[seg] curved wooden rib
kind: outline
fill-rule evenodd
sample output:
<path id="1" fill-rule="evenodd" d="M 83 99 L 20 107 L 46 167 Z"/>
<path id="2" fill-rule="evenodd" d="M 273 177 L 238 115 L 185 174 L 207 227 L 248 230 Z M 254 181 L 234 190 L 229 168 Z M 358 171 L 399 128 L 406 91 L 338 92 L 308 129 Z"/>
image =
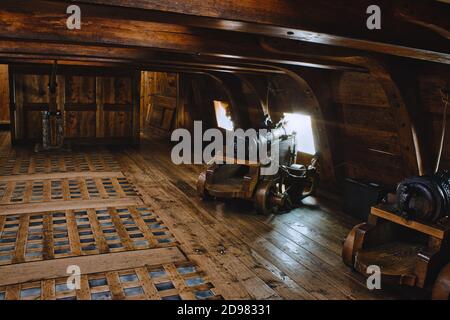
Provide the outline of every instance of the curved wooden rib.
<path id="1" fill-rule="evenodd" d="M 344 264 L 351 268 L 354 268 L 355 252 L 356 252 L 355 248 L 355 244 L 356 230 L 360 228 L 363 224 L 358 224 L 352 229 L 346 238 L 343 245 L 342 252 L 342 257 Z"/>
<path id="2" fill-rule="evenodd" d="M 449 31 L 443 27 L 440 26 L 430 22 L 420 20 L 410 15 L 403 13 L 399 13 L 398 16 L 404 20 L 409 22 L 426 28 L 432 31 L 449 40 L 450 40 L 450 31 Z"/>
<path id="3" fill-rule="evenodd" d="M 269 108 L 267 98 L 267 90 L 268 82 L 266 77 L 246 75 L 240 74 L 236 76 L 238 76 L 241 81 L 245 82 L 250 89 L 258 99 L 258 105 L 264 114 L 269 114 Z"/>
<path id="4" fill-rule="evenodd" d="M 432 294 L 432 299 L 435 300 L 449 300 L 450 298 L 450 264 L 447 264 L 441 271 L 433 287 Z"/>
<path id="5" fill-rule="evenodd" d="M 427 148 L 427 140 L 420 120 L 424 119 L 420 116 L 412 114 L 417 111 L 411 104 L 412 99 L 407 103 L 405 88 L 397 83 L 401 78 L 393 74 L 393 70 L 385 63 L 376 58 L 359 56 L 357 51 L 355 55 L 330 56 L 322 55 L 314 55 L 315 58 L 330 61 L 350 64 L 364 68 L 379 82 L 385 92 L 390 105 L 390 109 L 396 121 L 398 135 L 401 142 L 401 148 L 404 165 L 404 170 L 403 175 L 408 176 L 429 173 L 429 164 Z M 264 49 L 269 51 L 304 57 L 312 55 L 303 53 L 300 46 L 296 44 L 278 41 L 280 42 L 274 43 L 264 42 Z M 401 86 L 404 92 L 400 89 Z"/>
<path id="6" fill-rule="evenodd" d="M 314 135 L 317 140 L 316 145 L 320 146 L 321 162 L 321 175 L 323 179 L 333 183 L 336 182 L 335 170 L 334 166 L 333 155 L 330 145 L 330 136 L 325 124 L 326 120 L 324 114 L 324 107 L 319 101 L 314 90 L 313 90 L 308 82 L 296 71 L 282 67 L 277 67 L 283 71 L 298 84 L 300 92 L 301 92 L 306 96 L 309 101 L 308 105 L 313 121 L 313 127 Z"/>
<path id="7" fill-rule="evenodd" d="M 393 73 L 388 66 L 374 59 L 363 59 L 372 76 L 378 80 L 386 94 L 390 107 L 392 113 L 396 121 L 397 131 L 401 145 L 402 156 L 404 164 L 404 176 L 422 175 L 430 171 L 427 168 L 429 162 L 426 158 L 424 150 L 427 144 L 427 140 L 420 128 L 419 118 L 414 121 L 412 106 L 406 103 L 405 92 L 400 91 L 400 85 L 396 82 L 400 78 L 394 79 Z"/>
<path id="8" fill-rule="evenodd" d="M 248 106 L 245 98 L 242 92 L 241 87 L 241 80 L 234 75 L 229 74 L 213 73 L 206 73 L 219 82 L 224 89 L 229 99 L 231 105 L 232 113 L 232 117 L 236 127 L 246 129 L 251 127 L 251 121 L 248 112 Z"/>

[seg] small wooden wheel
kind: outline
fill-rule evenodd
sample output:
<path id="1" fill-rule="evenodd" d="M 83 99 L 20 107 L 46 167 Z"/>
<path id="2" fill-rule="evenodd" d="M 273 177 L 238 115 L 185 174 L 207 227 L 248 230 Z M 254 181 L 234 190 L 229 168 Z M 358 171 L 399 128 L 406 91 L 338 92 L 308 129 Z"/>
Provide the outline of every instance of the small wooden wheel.
<path id="1" fill-rule="evenodd" d="M 356 232 L 357 229 L 365 223 L 361 223 L 361 224 L 356 225 L 350 232 L 346 238 L 343 245 L 342 254 L 342 258 L 344 263 L 349 267 L 354 268 L 355 256 L 356 252 L 354 252 L 354 243 Z"/>
<path id="2" fill-rule="evenodd" d="M 433 286 L 432 293 L 432 299 L 435 300 L 450 300 L 450 263 L 449 263 L 443 267 L 438 276 Z"/>
<path id="3" fill-rule="evenodd" d="M 269 214 L 273 212 L 274 206 L 271 201 L 272 197 L 276 191 L 276 185 L 278 182 L 277 178 L 276 180 L 264 181 L 258 185 L 255 196 L 255 201 L 256 211 L 260 214 Z"/>
<path id="4" fill-rule="evenodd" d="M 208 200 L 212 199 L 211 195 L 209 195 L 205 187 L 206 181 L 206 172 L 202 172 L 199 176 L 199 177 L 197 181 L 197 192 L 200 197 L 204 200 Z"/>

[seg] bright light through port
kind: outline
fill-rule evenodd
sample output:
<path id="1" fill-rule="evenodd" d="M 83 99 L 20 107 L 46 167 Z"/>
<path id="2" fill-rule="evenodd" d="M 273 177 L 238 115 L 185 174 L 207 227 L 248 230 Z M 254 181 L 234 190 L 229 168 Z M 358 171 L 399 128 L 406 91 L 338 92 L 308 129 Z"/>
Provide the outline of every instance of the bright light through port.
<path id="1" fill-rule="evenodd" d="M 284 118 L 287 122 L 286 126 L 288 133 L 296 132 L 296 146 L 298 151 L 309 154 L 315 154 L 316 152 L 311 121 L 311 117 L 306 115 L 294 113 L 284 113 Z"/>
<path id="2" fill-rule="evenodd" d="M 226 130 L 230 130 L 230 131 L 234 129 L 234 126 L 228 111 L 229 105 L 223 102 L 219 101 L 214 101 L 214 105 L 215 111 L 218 127 L 222 128 Z"/>

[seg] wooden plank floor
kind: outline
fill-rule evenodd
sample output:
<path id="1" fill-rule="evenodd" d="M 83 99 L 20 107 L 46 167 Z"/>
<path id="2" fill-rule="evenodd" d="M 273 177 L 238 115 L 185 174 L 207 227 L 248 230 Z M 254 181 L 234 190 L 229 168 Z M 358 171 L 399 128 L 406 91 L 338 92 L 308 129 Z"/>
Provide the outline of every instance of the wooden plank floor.
<path id="1" fill-rule="evenodd" d="M 351 271 L 343 264 L 340 257 L 343 240 L 357 221 L 343 214 L 331 203 L 309 199 L 305 206 L 286 214 L 263 216 L 256 215 L 251 206 L 241 202 L 224 203 L 219 201 L 204 202 L 197 197 L 195 187 L 198 174 L 205 168 L 197 165 L 174 165 L 170 159 L 170 145 L 163 139 L 146 135 L 143 139 L 139 149 L 112 150 L 130 181 L 136 185 L 143 194 L 144 202 L 158 214 L 179 241 L 184 252 L 204 269 L 226 299 L 402 299 L 415 297 L 395 288 L 378 291 L 370 291 L 366 288 L 364 279 Z"/>
<path id="2" fill-rule="evenodd" d="M 86 290 L 82 296 L 59 286 L 64 279 L 54 279 L 18 285 L 0 287 L 0 297 L 17 297 L 23 293 L 25 297 L 74 298 L 127 298 L 126 292 L 130 293 L 132 298 L 142 299 L 203 298 L 248 299 L 405 299 L 404 293 L 397 290 L 368 291 L 364 279 L 344 266 L 340 257 L 342 241 L 356 221 L 340 213 L 333 204 L 310 199 L 305 206 L 286 214 L 263 216 L 256 215 L 252 207 L 243 202 L 224 203 L 219 201 L 203 202 L 196 195 L 195 186 L 198 174 L 203 170 L 203 166 L 191 165 L 175 166 L 170 159 L 170 147 L 164 139 L 145 136 L 139 149 L 112 149 L 115 160 L 109 160 L 112 165 L 117 161 L 129 182 L 136 187 L 145 206 L 153 213 L 158 216 L 187 258 L 186 263 L 197 267 L 191 278 L 198 279 L 198 273 L 202 275 L 197 288 L 198 298 L 193 290 L 186 290 L 186 283 L 176 271 L 179 266 L 175 264 L 167 264 L 157 267 L 166 270 L 171 281 L 176 287 L 175 291 L 167 291 L 167 295 L 159 295 L 155 286 L 159 280 L 152 279 L 149 270 L 133 267 L 90 275 L 82 279 Z M 0 155 L 9 155 L 10 149 L 7 138 L 0 134 Z M 120 275 L 133 274 L 131 284 L 122 283 Z M 96 282 L 88 279 L 99 279 L 100 290 L 95 288 Z M 71 250 L 67 259 L 73 259 Z M 65 218 L 70 221 L 70 215 L 65 214 Z M 35 214 L 28 214 L 29 220 Z M 11 174 L 21 174 L 17 170 Z M 48 173 L 54 172 L 47 168 Z M 168 282 L 161 278 L 162 283 Z"/>
<path id="3" fill-rule="evenodd" d="M 144 204 L 138 190 L 122 173 L 120 165 L 108 151 L 83 148 L 82 152 L 66 152 L 34 153 L 26 148 L 10 148 L 6 134 L 0 134 L 0 300 L 71 299 L 139 299 L 179 300 L 184 299 L 219 299 L 223 298 L 209 279 L 207 274 L 181 251 L 179 243 L 165 224 L 154 211 Z M 68 266 L 77 266 L 82 274 L 79 290 L 67 287 Z"/>

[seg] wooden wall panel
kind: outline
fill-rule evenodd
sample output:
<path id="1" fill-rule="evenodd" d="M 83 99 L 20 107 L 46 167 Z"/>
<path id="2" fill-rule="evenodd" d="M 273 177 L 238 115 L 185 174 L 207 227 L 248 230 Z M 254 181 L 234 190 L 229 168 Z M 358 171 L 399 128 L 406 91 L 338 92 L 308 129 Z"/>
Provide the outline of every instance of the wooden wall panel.
<path id="1" fill-rule="evenodd" d="M 345 124 L 341 126 L 341 144 L 350 144 L 358 146 L 365 146 L 370 149 L 381 150 L 387 153 L 400 154 L 400 148 L 398 134 L 393 131 L 387 131 L 361 127 Z"/>
<path id="2" fill-rule="evenodd" d="M 360 105 L 353 104 L 353 101 L 349 100 L 352 103 L 342 103 L 343 113 L 345 120 L 346 125 L 355 127 L 360 128 L 371 129 L 375 131 L 395 132 L 397 131 L 394 116 L 390 114 L 388 109 L 378 107 L 374 106 Z"/>
<path id="3" fill-rule="evenodd" d="M 65 133 L 67 138 L 81 138 L 96 137 L 96 111 L 71 111 L 65 110 Z"/>
<path id="4" fill-rule="evenodd" d="M 67 75 L 65 78 L 66 82 L 65 83 L 65 101 L 66 105 L 81 106 L 90 105 L 95 104 L 96 100 L 96 77 L 92 76 L 85 76 Z"/>
<path id="5" fill-rule="evenodd" d="M 102 77 L 103 85 L 103 100 L 105 105 L 130 105 L 132 101 L 132 83 L 131 78 L 127 77 Z"/>
<path id="6" fill-rule="evenodd" d="M 344 103 L 345 104 L 350 102 L 357 105 L 380 107 L 389 107 L 388 101 L 381 85 L 370 74 L 351 72 L 341 74 L 339 82 L 335 88 L 333 93 L 336 102 Z"/>
<path id="7" fill-rule="evenodd" d="M 23 79 L 24 105 L 43 104 L 47 104 L 49 100 L 48 86 L 49 80 L 49 76 L 47 75 L 27 74 L 29 75 L 25 75 Z"/>
<path id="8" fill-rule="evenodd" d="M 23 103 L 21 111 L 22 127 L 22 134 L 25 139 L 30 140 L 40 140 L 42 135 L 42 119 L 41 112 L 47 110 L 48 110 L 49 98 L 48 84 L 49 82 L 49 76 L 45 75 L 24 75 L 22 79 L 22 99 Z"/>
<path id="9" fill-rule="evenodd" d="M 65 120 L 65 136 L 84 143 L 93 143 L 92 138 L 108 143 L 123 143 L 124 139 L 138 143 L 139 125 L 139 95 L 133 86 L 140 86 L 140 79 L 133 79 L 136 75 L 132 71 L 109 69 L 75 68 L 66 68 L 59 66 L 58 71 L 57 101 L 60 110 L 64 110 Z M 20 142 L 41 140 L 42 122 L 41 112 L 48 109 L 49 97 L 48 92 L 49 68 L 15 66 L 14 72 L 16 101 L 17 124 L 16 135 Z"/>
<path id="10" fill-rule="evenodd" d="M 333 99 L 336 107 L 342 116 L 338 124 L 340 135 L 338 140 L 339 150 L 343 152 L 345 176 L 380 183 L 389 187 L 393 187 L 404 177 L 402 167 L 401 153 L 395 118 L 389 108 L 389 104 L 385 93 L 378 81 L 369 74 L 349 72 L 336 76 L 333 82 Z"/>
<path id="11" fill-rule="evenodd" d="M 67 75 L 65 78 L 65 94 L 64 98 L 65 120 L 65 127 L 66 137 L 71 138 L 81 138 L 96 137 L 96 111 L 97 107 L 96 102 L 96 77 L 92 76 L 85 76 Z"/>
<path id="12" fill-rule="evenodd" d="M 145 125 L 141 127 L 147 129 L 153 133 L 158 133 L 164 136 L 168 136 L 173 129 L 180 128 L 184 128 L 188 130 L 193 130 L 193 122 L 202 120 L 204 129 L 212 128 L 217 126 L 214 110 L 214 100 L 223 101 L 230 105 L 229 97 L 224 89 L 218 81 L 211 76 L 196 74 L 182 74 L 151 72 L 142 72 L 141 97 L 141 112 L 144 116 L 142 120 Z"/>
<path id="13" fill-rule="evenodd" d="M 102 82 L 103 99 L 102 97 L 103 104 L 104 132 L 104 137 L 107 138 L 132 137 L 133 134 L 132 119 L 133 106 L 132 101 L 132 79 L 128 77 L 103 77 L 98 80 Z"/>
<path id="14" fill-rule="evenodd" d="M 9 124 L 10 122 L 10 117 L 9 92 L 9 85 L 8 66 L 6 65 L 0 65 L 0 124 Z"/>
<path id="15" fill-rule="evenodd" d="M 131 137 L 133 133 L 132 126 L 132 112 L 110 111 L 104 111 L 104 137 L 109 138 L 116 138 Z"/>

